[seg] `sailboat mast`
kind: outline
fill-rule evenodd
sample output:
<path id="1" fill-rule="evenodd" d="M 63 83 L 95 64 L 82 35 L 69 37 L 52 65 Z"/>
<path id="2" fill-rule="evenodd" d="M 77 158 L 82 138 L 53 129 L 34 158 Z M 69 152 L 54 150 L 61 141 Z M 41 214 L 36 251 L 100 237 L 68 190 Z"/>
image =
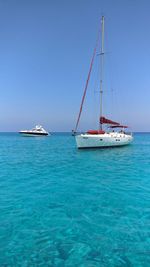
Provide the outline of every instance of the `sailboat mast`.
<path id="1" fill-rule="evenodd" d="M 101 70 L 100 86 L 100 118 L 101 118 L 103 114 L 102 115 L 103 109 L 102 101 L 103 99 L 103 79 L 104 63 L 104 16 L 102 16 L 101 23 L 102 36 L 101 43 L 101 54 L 100 52 L 101 59 L 100 72 Z M 100 123 L 100 128 L 102 131 L 102 123 Z"/>

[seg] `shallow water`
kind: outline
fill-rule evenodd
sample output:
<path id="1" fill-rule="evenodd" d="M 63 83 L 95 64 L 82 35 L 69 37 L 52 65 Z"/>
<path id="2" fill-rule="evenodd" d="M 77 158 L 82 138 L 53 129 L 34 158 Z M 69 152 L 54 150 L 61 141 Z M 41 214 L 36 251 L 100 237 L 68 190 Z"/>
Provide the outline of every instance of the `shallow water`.
<path id="1" fill-rule="evenodd" d="M 0 266 L 29 267 L 35 266 L 66 267 L 105 267 L 150 266 L 150 134 L 135 134 L 135 139 L 132 145 L 120 148 L 81 151 L 76 149 L 74 137 L 67 134 L 59 134 L 48 137 L 22 137 L 17 134 L 3 133 L 0 137 Z"/>

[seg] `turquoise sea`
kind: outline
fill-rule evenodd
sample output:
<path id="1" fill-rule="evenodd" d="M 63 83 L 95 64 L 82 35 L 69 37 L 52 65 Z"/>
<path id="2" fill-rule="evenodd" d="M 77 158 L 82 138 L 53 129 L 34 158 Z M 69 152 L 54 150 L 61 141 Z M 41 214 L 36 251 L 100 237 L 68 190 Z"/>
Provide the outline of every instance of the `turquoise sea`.
<path id="1" fill-rule="evenodd" d="M 132 145 L 120 148 L 81 151 L 76 149 L 74 137 L 68 134 L 55 134 L 49 137 L 22 137 L 15 133 L 0 133 L 0 267 L 73 267 L 132 267 L 150 267 L 150 133 L 134 134 L 135 139 Z"/>

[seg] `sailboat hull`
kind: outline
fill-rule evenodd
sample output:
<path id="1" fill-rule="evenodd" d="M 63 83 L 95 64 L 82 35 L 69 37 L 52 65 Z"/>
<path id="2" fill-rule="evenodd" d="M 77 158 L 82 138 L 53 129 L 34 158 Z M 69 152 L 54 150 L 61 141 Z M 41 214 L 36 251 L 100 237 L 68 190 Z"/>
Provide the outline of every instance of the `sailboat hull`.
<path id="1" fill-rule="evenodd" d="M 107 133 L 103 134 L 96 134 L 98 135 L 84 134 L 78 135 L 74 138 L 76 138 L 77 147 L 80 149 L 91 148 L 100 148 L 115 147 L 127 145 L 131 143 L 133 139 L 132 135 L 131 134 L 117 133 Z"/>

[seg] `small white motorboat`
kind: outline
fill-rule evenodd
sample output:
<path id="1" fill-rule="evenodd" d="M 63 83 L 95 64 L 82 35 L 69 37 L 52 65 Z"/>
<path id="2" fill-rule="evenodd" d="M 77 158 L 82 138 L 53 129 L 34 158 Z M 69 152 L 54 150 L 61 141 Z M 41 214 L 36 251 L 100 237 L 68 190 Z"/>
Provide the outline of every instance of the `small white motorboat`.
<path id="1" fill-rule="evenodd" d="M 21 130 L 19 133 L 24 136 L 45 136 L 49 135 L 49 131 L 48 133 L 41 125 L 36 125 L 35 128 L 34 128 L 30 130 Z"/>

